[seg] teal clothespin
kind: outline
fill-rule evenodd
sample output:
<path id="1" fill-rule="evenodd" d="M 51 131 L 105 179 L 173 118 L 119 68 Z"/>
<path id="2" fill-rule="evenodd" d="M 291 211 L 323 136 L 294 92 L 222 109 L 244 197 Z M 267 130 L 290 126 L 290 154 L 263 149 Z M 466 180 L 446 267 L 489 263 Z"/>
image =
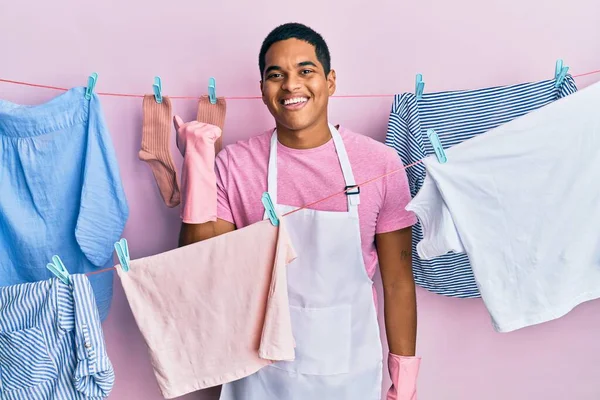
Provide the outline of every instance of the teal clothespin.
<path id="1" fill-rule="evenodd" d="M 417 74 L 416 77 L 415 91 L 416 97 L 417 99 L 421 99 L 422 97 L 423 92 L 425 83 L 424 83 L 422 78 L 422 74 Z"/>
<path id="2" fill-rule="evenodd" d="M 47 268 L 64 283 L 68 285 L 70 284 L 70 275 L 59 256 L 55 255 L 52 258 L 52 262 L 47 264 Z"/>
<path id="3" fill-rule="evenodd" d="M 123 271 L 128 272 L 130 268 L 130 258 L 128 246 L 126 239 L 122 238 L 114 244 L 115 250 L 117 254 L 121 267 Z"/>
<path id="4" fill-rule="evenodd" d="M 209 100 L 211 104 L 215 104 L 217 103 L 216 90 L 216 81 L 214 77 L 210 77 L 212 78 L 209 78 L 208 90 Z"/>
<path id="5" fill-rule="evenodd" d="M 427 130 L 427 135 L 433 147 L 436 154 L 437 158 L 440 163 L 446 163 L 447 159 L 445 152 L 443 148 L 440 140 L 435 130 L 431 128 Z"/>
<path id="6" fill-rule="evenodd" d="M 155 99 L 158 104 L 162 103 L 162 84 L 160 76 L 155 76 L 154 80 L 153 89 Z"/>
<path id="7" fill-rule="evenodd" d="M 564 60 L 560 59 L 556 61 L 555 72 L 555 80 L 556 78 L 555 87 L 557 88 L 561 86 L 566 76 L 569 69 L 569 67 L 567 66 L 563 66 L 563 61 Z"/>
<path id="8" fill-rule="evenodd" d="M 269 218 L 272 224 L 272 225 L 277 226 L 279 225 L 279 220 L 275 211 L 275 209 L 269 194 L 268 192 L 264 192 L 262 196 L 261 200 Z"/>
<path id="9" fill-rule="evenodd" d="M 87 87 L 85 91 L 85 98 L 86 100 L 90 100 L 96 85 L 98 77 L 98 74 L 94 72 L 90 75 L 88 79 L 88 83 Z"/>

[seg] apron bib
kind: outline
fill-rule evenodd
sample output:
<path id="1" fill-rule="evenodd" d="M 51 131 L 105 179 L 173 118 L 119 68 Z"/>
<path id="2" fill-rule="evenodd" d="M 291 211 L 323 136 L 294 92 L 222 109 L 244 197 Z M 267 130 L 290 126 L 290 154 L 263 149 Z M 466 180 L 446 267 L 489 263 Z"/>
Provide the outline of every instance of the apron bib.
<path id="1" fill-rule="evenodd" d="M 372 281 L 367 275 L 362 254 L 358 211 L 359 193 L 347 195 L 348 212 L 335 212 L 304 209 L 287 216 L 286 226 L 298 258 L 287 267 L 289 299 L 293 334 L 296 342 L 295 360 L 276 362 L 245 378 L 223 385 L 220 400 L 380 400 L 382 380 L 382 350 L 379 327 L 373 298 Z M 272 135 L 268 171 L 268 190 L 277 213 L 282 215 L 299 207 L 277 204 L 277 131 Z M 338 131 L 329 125 L 347 187 L 356 184 L 342 139 Z"/>

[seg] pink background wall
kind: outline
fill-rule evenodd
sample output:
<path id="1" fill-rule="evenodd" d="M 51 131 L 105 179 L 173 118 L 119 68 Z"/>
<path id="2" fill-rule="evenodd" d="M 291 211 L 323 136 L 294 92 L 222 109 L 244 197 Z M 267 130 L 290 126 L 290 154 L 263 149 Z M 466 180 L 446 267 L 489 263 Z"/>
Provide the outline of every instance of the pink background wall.
<path id="1" fill-rule="evenodd" d="M 0 2 L 0 77 L 65 87 L 85 85 L 89 73 L 99 72 L 98 92 L 150 93 L 154 75 L 161 75 L 166 95 L 205 95 L 209 76 L 216 77 L 218 96 L 254 96 L 258 94 L 257 54 L 263 37 L 277 24 L 294 20 L 309 24 L 322 33 L 329 44 L 338 78 L 338 94 L 379 94 L 414 90 L 414 73 L 424 73 L 425 91 L 473 88 L 552 78 L 556 58 L 563 58 L 574 74 L 600 69 L 600 4 L 595 0 L 550 1 L 494 0 L 427 0 L 401 2 L 397 0 L 271 2 L 263 0 L 150 2 L 138 0 L 85 2 L 73 0 Z M 507 334 L 494 333 L 482 301 L 445 298 L 418 290 L 419 319 L 418 352 L 424 359 L 419 381 L 419 400 L 596 400 L 600 398 L 600 301 L 582 304 L 562 319 Z M 141 134 L 141 99 L 103 96 L 102 102 L 117 152 L 131 213 L 125 232 L 134 258 L 161 252 L 176 246 L 179 226 L 178 209 L 167 209 L 160 199 L 149 168 L 137 158 Z M 108 348 L 118 378 L 110 399 L 161 400 L 140 335 L 116 277 L 114 304 L 104 327 Z M 384 139 L 391 97 L 377 98 L 332 98 L 330 119 L 377 139 Z M 225 144 L 247 137 L 273 125 L 270 116 L 260 100 L 229 100 L 224 137 Z M 25 104 L 37 104 L 59 94 L 55 91 L 0 83 L 0 97 Z M 175 100 L 173 109 L 187 120 L 195 117 L 195 100 Z M 197 400 L 217 398 L 214 389 L 184 397 Z M 600 74 L 576 80 L 580 88 L 600 79 Z"/>

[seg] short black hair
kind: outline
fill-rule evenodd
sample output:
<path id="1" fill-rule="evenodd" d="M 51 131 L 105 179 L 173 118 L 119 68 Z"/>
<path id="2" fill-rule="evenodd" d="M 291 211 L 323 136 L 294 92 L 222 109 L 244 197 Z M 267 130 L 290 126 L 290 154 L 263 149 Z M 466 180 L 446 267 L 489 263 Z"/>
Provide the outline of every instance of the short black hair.
<path id="1" fill-rule="evenodd" d="M 265 57 L 267 52 L 272 45 L 277 42 L 293 38 L 304 41 L 314 46 L 318 61 L 322 64 L 326 77 L 329 73 L 331 68 L 331 59 L 329 49 L 325 41 L 321 35 L 308 26 L 298 23 L 287 23 L 277 27 L 270 32 L 264 40 L 261 47 L 259 55 L 259 67 L 262 80 L 265 67 Z"/>

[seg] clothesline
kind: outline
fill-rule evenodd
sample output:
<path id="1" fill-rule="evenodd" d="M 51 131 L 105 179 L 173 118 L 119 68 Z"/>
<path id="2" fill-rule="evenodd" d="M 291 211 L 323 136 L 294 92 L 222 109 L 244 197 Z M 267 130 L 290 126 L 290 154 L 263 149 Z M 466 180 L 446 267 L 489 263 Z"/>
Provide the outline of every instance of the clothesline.
<path id="1" fill-rule="evenodd" d="M 4 79 L 0 78 L 0 82 L 25 86 L 56 90 L 64 91 L 68 91 L 68 88 L 59 87 L 33 83 L 27 82 Z M 333 95 L 334 98 L 380 98 L 393 97 L 395 94 L 353 94 L 349 95 Z M 114 93 L 110 92 L 97 92 L 98 95 L 105 96 L 123 97 L 144 98 L 143 94 Z M 227 100 L 253 100 L 262 99 L 262 96 L 223 96 Z M 600 69 L 578 74 L 572 76 L 573 78 L 577 78 L 600 73 Z M 198 99 L 200 96 L 167 96 L 171 99 L 187 99 L 191 100 Z"/>
<path id="2" fill-rule="evenodd" d="M 303 209 L 310 207 L 339 195 L 345 194 L 349 191 L 362 187 L 368 184 L 391 175 L 407 169 L 423 162 L 424 158 L 415 162 L 388 172 L 384 174 L 365 181 L 361 183 L 354 186 L 349 187 L 342 191 L 337 192 L 319 200 L 312 202 L 288 212 L 282 215 L 281 217 L 285 217 Z M 110 271 L 117 268 L 115 266 L 111 267 L 100 270 L 87 273 L 85 275 L 89 276 Z"/>
<path id="3" fill-rule="evenodd" d="M 423 159 L 417 161 L 368 180 L 354 186 L 349 187 L 343 190 L 297 208 L 282 215 L 283 218 L 296 212 L 310 207 L 339 195 L 345 194 L 349 191 L 359 188 L 378 180 L 407 169 L 423 162 Z M 0 78 L 0 82 L 10 83 L 20 85 L 67 91 L 69 89 L 57 87 L 10 80 Z M 98 95 L 129 97 L 134 97 L 143 98 L 145 95 L 110 93 L 105 93 L 99 92 Z M 390 97 L 395 95 L 384 94 L 379 95 L 357 95 L 335 96 L 333 97 L 344 97 L 348 98 L 355 97 Z M 254 96 L 239 96 L 235 97 L 224 97 L 231 100 L 253 99 L 259 99 L 262 97 Z M 600 73 L 600 69 L 578 74 L 571 76 L 574 78 L 581 77 Z M 89 276 L 110 271 L 116 268 L 115 266 L 87 273 L 85 274 Z M 199 97 L 193 96 L 168 96 L 173 99 L 196 99 Z"/>

